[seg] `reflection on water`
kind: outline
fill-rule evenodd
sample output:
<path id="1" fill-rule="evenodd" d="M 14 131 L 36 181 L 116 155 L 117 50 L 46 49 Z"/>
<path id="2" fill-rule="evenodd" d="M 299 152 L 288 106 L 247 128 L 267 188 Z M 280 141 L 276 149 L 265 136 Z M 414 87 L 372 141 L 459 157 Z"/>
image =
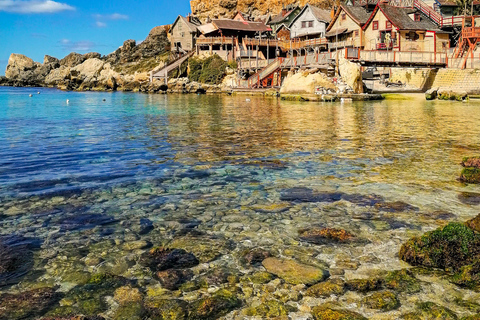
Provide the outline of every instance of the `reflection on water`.
<path id="1" fill-rule="evenodd" d="M 41 283 L 47 286 L 60 286 L 63 293 L 81 285 L 93 274 L 101 272 L 139 281 L 142 289 L 159 287 L 158 281 L 138 259 L 149 247 L 166 245 L 191 251 L 203 262 L 215 261 L 209 268 L 228 268 L 234 274 L 257 271 L 262 267 L 238 267 L 239 255 L 249 248 L 267 248 L 276 254 L 312 264 L 321 264 L 346 277 L 364 277 L 372 270 L 399 269 L 398 248 L 409 237 L 444 224 L 446 220 L 462 221 L 477 214 L 477 206 L 458 200 L 461 191 L 478 192 L 478 188 L 457 183 L 462 157 L 477 154 L 480 143 L 480 103 L 426 102 L 421 95 L 405 100 L 341 104 L 335 103 L 301 103 L 253 97 L 248 103 L 243 96 L 156 95 L 89 93 L 66 93 L 47 89 L 30 98 L 28 89 L 0 89 L 0 254 L 9 239 L 6 256 L 10 255 L 12 243 L 19 243 L 26 252 L 35 254 L 35 263 L 29 263 L 30 272 L 14 273 L 0 290 L 14 292 L 32 288 Z M 354 245 L 324 246 L 305 243 L 299 237 L 298 231 L 311 225 L 344 228 L 363 240 Z M 79 314 L 85 311 L 75 297 L 72 311 Z M 93 313 L 113 312 L 112 306 L 101 305 Z M 440 302 L 451 303 L 449 287 L 447 294 L 436 297 Z M 193 268 L 200 279 L 206 270 Z M 448 305 L 460 313 L 466 311 L 457 305 Z M 51 302 L 51 309 L 59 312 L 57 302 Z M 347 298 L 339 298 L 339 303 L 347 305 Z M 407 303 L 399 311 L 412 308 Z M 435 292 L 432 286 L 423 291 Z"/>

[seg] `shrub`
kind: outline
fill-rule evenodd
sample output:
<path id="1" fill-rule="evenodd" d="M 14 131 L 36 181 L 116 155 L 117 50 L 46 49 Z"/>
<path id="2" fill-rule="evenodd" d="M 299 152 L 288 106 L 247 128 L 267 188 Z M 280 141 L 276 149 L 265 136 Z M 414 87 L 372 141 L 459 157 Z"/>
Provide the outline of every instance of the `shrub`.
<path id="1" fill-rule="evenodd" d="M 217 55 L 213 55 L 213 56 L 203 59 L 194 58 L 190 59 L 189 64 L 190 71 L 188 77 L 190 81 L 194 81 L 207 84 L 220 84 L 225 76 L 226 72 L 227 63 Z"/>

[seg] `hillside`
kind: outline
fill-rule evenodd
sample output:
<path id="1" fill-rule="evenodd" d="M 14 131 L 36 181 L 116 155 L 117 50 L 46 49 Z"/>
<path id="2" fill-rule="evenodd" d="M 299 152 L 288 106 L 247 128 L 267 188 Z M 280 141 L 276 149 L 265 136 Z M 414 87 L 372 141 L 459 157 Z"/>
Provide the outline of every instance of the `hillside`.
<path id="1" fill-rule="evenodd" d="M 194 0 L 190 1 L 192 13 L 197 16 L 204 22 L 208 17 L 213 18 L 232 18 L 238 10 L 246 13 L 250 12 L 255 17 L 260 17 L 265 16 L 268 14 L 278 14 L 281 10 L 283 6 L 290 4 L 297 4 L 303 6 L 308 3 L 326 9 L 331 9 L 335 1 L 333 0 L 254 0 Z"/>

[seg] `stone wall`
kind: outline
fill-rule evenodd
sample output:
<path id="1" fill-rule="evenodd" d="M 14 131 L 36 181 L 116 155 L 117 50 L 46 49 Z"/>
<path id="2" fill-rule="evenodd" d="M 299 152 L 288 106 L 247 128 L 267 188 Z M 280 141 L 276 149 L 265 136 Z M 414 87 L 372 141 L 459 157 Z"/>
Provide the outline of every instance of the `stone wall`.
<path id="1" fill-rule="evenodd" d="M 439 69 L 435 76 L 434 80 L 432 83 L 431 88 L 436 88 L 447 89 L 455 92 L 459 92 L 464 91 L 468 94 L 480 94 L 480 70 L 474 69 L 467 69 L 463 70 L 459 69 Z"/>
<path id="2" fill-rule="evenodd" d="M 416 68 L 391 68 L 391 76 L 390 81 L 395 82 L 400 81 L 412 89 L 414 88 L 426 91 L 432 88 L 438 89 L 442 89 L 455 92 L 465 92 L 469 94 L 480 94 L 480 70 L 474 69 L 467 69 L 463 70 L 459 69 L 448 69 L 444 68 L 440 69 Z"/>
<path id="3" fill-rule="evenodd" d="M 407 88 L 424 90 L 428 90 L 431 85 L 432 78 L 435 72 L 430 69 L 426 68 L 391 68 L 391 73 L 390 82 L 397 82 L 399 81 L 406 84 Z"/>

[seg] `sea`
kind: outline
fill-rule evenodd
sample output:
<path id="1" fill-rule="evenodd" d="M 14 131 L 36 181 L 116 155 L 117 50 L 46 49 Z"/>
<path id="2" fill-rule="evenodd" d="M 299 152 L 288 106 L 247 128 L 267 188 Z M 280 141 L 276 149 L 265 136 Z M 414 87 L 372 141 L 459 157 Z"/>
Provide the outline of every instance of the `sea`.
<path id="1" fill-rule="evenodd" d="M 367 293 L 343 291 L 324 297 L 308 297 L 305 292 L 309 285 L 288 282 L 279 272 L 267 270 L 261 261 L 270 256 L 323 270 L 330 279 L 363 279 L 411 267 L 398 258 L 399 247 L 409 239 L 452 222 L 464 222 L 480 212 L 480 187 L 459 182 L 462 157 L 480 155 L 480 102 L 426 101 L 423 95 L 392 95 L 385 101 L 347 102 L 298 102 L 247 95 L 152 95 L 133 93 L 65 92 L 54 89 L 0 87 L 0 256 L 0 299 L 7 308 L 0 307 L 0 319 L 64 318 L 75 315 L 99 316 L 109 319 L 255 319 L 268 317 L 257 307 L 268 301 L 275 301 L 271 314 L 307 320 L 313 307 L 327 303 L 371 317 L 393 319 L 416 309 L 417 303 L 431 301 L 461 316 L 472 314 L 472 304 L 480 299 L 479 293 L 453 285 L 437 274 L 418 275 L 419 290 L 398 293 L 399 307 L 389 313 L 369 308 L 362 303 Z M 304 232 L 315 228 L 344 230 L 357 241 L 311 241 Z M 195 308 L 202 299 L 213 297 L 220 290 L 230 290 L 236 303 L 224 303 L 201 316 Z M 162 257 L 175 267 L 158 269 L 143 261 L 156 249 L 165 251 Z M 157 315 L 170 307 L 179 312 L 178 318 Z M 142 307 L 124 309 L 126 299 L 130 299 Z M 251 275 L 265 275 L 268 281 L 255 283 Z M 197 263 L 180 264 L 193 256 Z M 183 272 L 161 274 L 175 268 Z"/>

